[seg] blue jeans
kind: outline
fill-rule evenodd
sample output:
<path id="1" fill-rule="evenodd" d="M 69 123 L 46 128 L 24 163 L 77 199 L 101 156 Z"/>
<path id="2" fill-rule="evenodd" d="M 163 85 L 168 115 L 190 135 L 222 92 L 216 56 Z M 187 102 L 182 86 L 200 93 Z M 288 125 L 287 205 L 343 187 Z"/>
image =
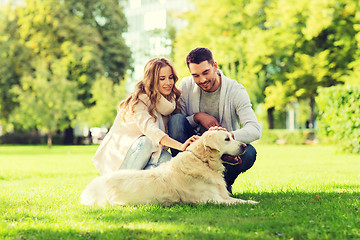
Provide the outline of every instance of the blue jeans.
<path id="1" fill-rule="evenodd" d="M 157 163 L 156 164 L 151 156 L 152 155 L 153 143 L 149 138 L 145 136 L 141 136 L 134 142 L 128 151 L 122 164 L 120 169 L 133 169 L 137 170 L 150 169 L 156 167 L 165 162 L 169 161 L 171 158 L 171 154 L 163 150 Z"/>
<path id="2" fill-rule="evenodd" d="M 237 165 L 231 165 L 224 163 L 225 169 L 224 176 L 228 189 L 229 189 L 236 179 L 240 173 L 242 173 L 246 171 L 252 167 L 256 159 L 256 154 L 257 156 L 256 150 L 251 144 L 247 144 L 245 153 L 241 155 L 242 163 Z M 180 114 L 175 114 L 169 119 L 168 124 L 168 135 L 172 138 L 183 143 L 191 136 L 196 134 L 193 128 L 188 121 L 184 115 Z M 171 149 L 172 155 L 173 157 L 177 155 L 179 151 L 175 149 Z"/>

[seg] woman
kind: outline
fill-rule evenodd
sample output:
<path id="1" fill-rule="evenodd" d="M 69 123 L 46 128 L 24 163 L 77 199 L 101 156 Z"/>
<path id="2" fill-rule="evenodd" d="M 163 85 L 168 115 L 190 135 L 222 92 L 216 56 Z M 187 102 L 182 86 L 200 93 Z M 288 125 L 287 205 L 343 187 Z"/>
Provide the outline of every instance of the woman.
<path id="1" fill-rule="evenodd" d="M 171 63 L 166 58 L 152 58 L 146 65 L 144 69 L 144 78 L 136 85 L 133 93 L 119 105 L 118 112 L 113 125 L 99 147 L 93 159 L 94 164 L 101 175 L 120 169 L 136 169 L 140 170 L 155 167 L 171 159 L 171 155 L 167 151 L 167 147 L 175 148 L 181 151 L 185 150 L 189 144 L 196 140 L 198 136 L 191 137 L 183 144 L 171 138 L 167 134 L 167 121 L 171 115 L 177 108 L 180 92 L 175 85 L 178 78 Z"/>

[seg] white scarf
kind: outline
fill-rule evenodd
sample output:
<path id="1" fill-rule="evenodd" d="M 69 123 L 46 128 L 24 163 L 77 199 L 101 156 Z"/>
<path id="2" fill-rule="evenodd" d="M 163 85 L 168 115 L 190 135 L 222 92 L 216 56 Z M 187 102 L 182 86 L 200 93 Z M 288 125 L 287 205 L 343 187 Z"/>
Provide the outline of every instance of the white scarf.
<path id="1" fill-rule="evenodd" d="M 156 106 L 155 108 L 157 112 L 164 116 L 166 116 L 170 114 L 175 110 L 176 106 L 176 104 L 175 99 L 171 99 L 171 101 L 168 101 L 165 97 L 161 95 L 160 99 L 157 102 L 155 106 Z M 150 101 L 149 97 L 145 94 L 141 94 L 140 96 L 139 94 L 139 99 L 144 102 L 147 106 L 150 106 Z"/>

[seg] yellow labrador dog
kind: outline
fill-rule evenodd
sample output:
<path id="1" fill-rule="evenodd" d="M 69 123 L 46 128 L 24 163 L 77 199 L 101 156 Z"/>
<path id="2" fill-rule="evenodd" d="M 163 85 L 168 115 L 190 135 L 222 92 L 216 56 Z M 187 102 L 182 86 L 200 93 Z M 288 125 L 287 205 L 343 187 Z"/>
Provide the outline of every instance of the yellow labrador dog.
<path id="1" fill-rule="evenodd" d="M 189 146 L 186 151 L 180 153 L 170 161 L 150 170 L 119 170 L 109 174 L 95 178 L 86 188 L 81 196 L 81 204 L 88 205 L 92 205 L 96 204 L 102 206 L 107 204 L 114 205 L 118 204 L 122 205 L 129 204 L 154 204 L 159 203 L 165 205 L 169 205 L 175 203 L 203 203 L 210 202 L 218 204 L 235 204 L 244 203 L 255 204 L 255 201 L 233 198 L 229 196 L 223 176 L 224 167 L 222 162 L 230 159 L 234 161 L 235 157 L 230 157 L 221 159 L 222 155 L 229 154 L 227 155 L 236 156 L 244 152 L 246 145 L 238 142 L 234 140 L 229 132 L 223 131 L 207 131 L 196 141 Z M 233 162 L 230 164 L 237 164 Z"/>

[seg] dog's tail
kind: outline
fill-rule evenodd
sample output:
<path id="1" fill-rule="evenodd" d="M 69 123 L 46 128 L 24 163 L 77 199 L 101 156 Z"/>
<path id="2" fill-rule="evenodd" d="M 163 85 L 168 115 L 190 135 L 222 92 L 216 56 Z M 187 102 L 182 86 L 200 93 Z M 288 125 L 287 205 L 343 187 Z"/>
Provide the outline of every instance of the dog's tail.
<path id="1" fill-rule="evenodd" d="M 106 185 L 105 187 L 106 182 L 106 178 L 101 176 L 96 178 L 91 182 L 90 182 L 81 195 L 80 199 L 81 197 L 80 203 L 84 205 L 94 205 L 96 204 L 100 206 L 104 206 L 108 203 L 106 193 Z"/>

